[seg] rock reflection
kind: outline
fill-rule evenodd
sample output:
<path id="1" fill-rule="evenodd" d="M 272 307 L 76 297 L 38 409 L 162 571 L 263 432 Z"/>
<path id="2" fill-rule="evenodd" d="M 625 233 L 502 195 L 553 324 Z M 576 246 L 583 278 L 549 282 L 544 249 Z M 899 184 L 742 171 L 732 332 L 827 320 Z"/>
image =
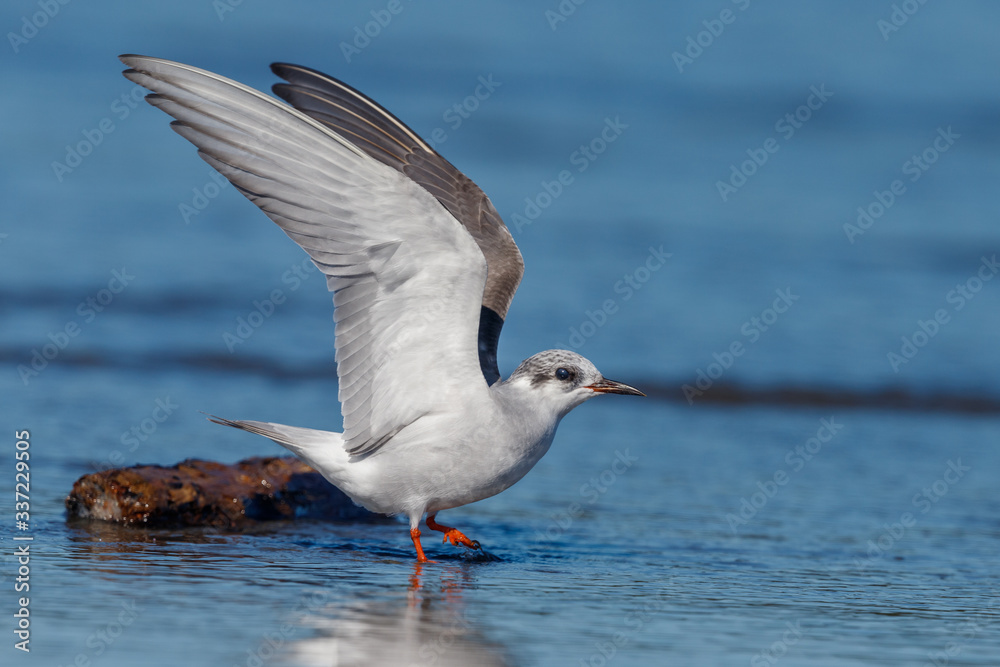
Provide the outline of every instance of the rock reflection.
<path id="1" fill-rule="evenodd" d="M 332 605 L 301 616 L 297 634 L 311 633 L 312 637 L 290 641 L 284 648 L 278 664 L 300 667 L 394 666 L 495 666 L 516 664 L 501 645 L 486 638 L 482 628 L 467 617 L 462 594 L 471 577 L 463 565 L 437 563 L 429 565 L 414 563 L 408 593 L 405 597 L 358 602 L 347 605 Z"/>

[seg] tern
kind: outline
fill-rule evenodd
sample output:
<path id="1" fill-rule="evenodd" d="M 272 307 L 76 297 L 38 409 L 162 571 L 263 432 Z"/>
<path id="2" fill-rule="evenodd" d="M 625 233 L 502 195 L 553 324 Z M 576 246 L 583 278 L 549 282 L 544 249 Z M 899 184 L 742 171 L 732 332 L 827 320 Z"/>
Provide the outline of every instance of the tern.
<path id="1" fill-rule="evenodd" d="M 604 378 L 592 363 L 573 351 L 548 350 L 526 359 L 504 380 L 497 364 L 497 345 L 507 311 L 523 274 L 523 259 L 500 215 L 481 189 L 397 118 L 363 94 L 336 79 L 306 67 L 276 62 L 270 69 L 284 81 L 272 87 L 280 100 L 212 72 L 158 58 L 123 54 L 124 76 L 151 91 L 146 101 L 173 117 L 172 128 L 197 147 L 199 155 L 258 207 L 306 252 L 323 274 L 333 295 L 338 396 L 343 416 L 342 434 L 266 422 L 212 418 L 214 422 L 265 436 L 293 452 L 354 501 L 372 512 L 407 516 L 418 561 L 426 561 L 419 525 L 425 514 L 427 528 L 444 533 L 443 541 L 477 550 L 482 547 L 455 528 L 436 523 L 437 513 L 494 496 L 519 481 L 549 449 L 559 423 L 573 408 L 600 394 L 645 395 L 631 386 Z"/>

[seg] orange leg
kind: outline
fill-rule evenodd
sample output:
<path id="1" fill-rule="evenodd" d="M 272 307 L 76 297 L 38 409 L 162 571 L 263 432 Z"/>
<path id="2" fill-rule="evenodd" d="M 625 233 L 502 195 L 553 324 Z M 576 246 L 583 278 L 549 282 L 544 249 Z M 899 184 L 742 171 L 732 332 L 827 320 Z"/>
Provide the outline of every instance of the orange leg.
<path id="1" fill-rule="evenodd" d="M 421 545 L 420 538 L 421 532 L 415 528 L 410 530 L 410 535 L 417 553 L 417 561 L 421 563 L 428 562 Z"/>
<path id="2" fill-rule="evenodd" d="M 461 545 L 473 549 L 480 549 L 481 547 L 478 541 L 471 540 L 458 530 L 454 528 L 436 523 L 434 519 L 436 514 L 427 516 L 426 523 L 429 528 L 436 531 L 444 533 L 444 537 L 443 542 L 450 541 L 452 545 Z"/>

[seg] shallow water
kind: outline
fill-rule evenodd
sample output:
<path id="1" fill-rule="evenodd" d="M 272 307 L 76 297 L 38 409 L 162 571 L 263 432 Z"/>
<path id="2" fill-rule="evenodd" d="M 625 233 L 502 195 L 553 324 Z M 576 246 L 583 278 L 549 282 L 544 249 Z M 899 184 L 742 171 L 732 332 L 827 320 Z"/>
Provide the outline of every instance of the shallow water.
<path id="1" fill-rule="evenodd" d="M 623 664 L 741 664 L 787 653 L 787 664 L 915 664 L 955 644 L 962 652 L 951 664 L 991 664 L 997 654 L 995 474 L 1000 461 L 991 440 L 996 420 L 933 415 L 900 417 L 876 410 L 832 414 L 815 410 L 711 409 L 696 412 L 677 406 L 614 405 L 609 401 L 566 419 L 556 448 L 523 483 L 487 502 L 448 512 L 449 518 L 501 559 L 497 563 L 463 557 L 456 548 L 428 545 L 433 564 L 415 564 L 404 524 L 273 524 L 247 534 L 216 534 L 204 531 L 141 531 L 63 521 L 60 495 L 42 493 L 33 533 L 33 646 L 46 660 L 68 665 L 77 654 L 114 665 L 150 655 L 151 664 L 256 664 L 253 655 L 275 664 L 395 664 L 600 664 L 605 652 Z M 34 442 L 43 476 L 38 489 L 66 489 L 75 474 L 74 465 L 45 464 L 46 441 Z M 809 442 L 825 421 L 841 427 L 824 445 Z M 217 433 L 193 428 L 206 449 Z M 136 610 L 115 641 L 123 610 Z"/>
<path id="2" fill-rule="evenodd" d="M 3 664 L 180 665 L 632 665 L 995 665 L 1000 654 L 1000 502 L 996 495 L 1000 431 L 1000 284 L 987 277 L 1000 244 L 997 220 L 997 6 L 984 2 L 926 4 L 886 40 L 877 28 L 893 4 L 839 3 L 836 11 L 787 1 L 664 6 L 583 4 L 553 31 L 538 4 L 402 6 L 406 8 L 348 65 L 337 45 L 385 5 L 238 4 L 219 18 L 212 3 L 68 5 L 9 59 L 1 174 L 10 197 L 0 231 L 0 384 L 7 452 L 14 452 L 13 430 L 31 431 L 31 528 L 17 532 L 11 504 L 0 522 L 0 614 L 17 611 L 15 537 L 31 534 L 31 655 L 17 651 L 6 623 Z M 497 497 L 441 515 L 500 558 L 491 562 L 424 540 L 434 564 L 417 565 L 404 524 L 275 523 L 244 533 L 126 529 L 65 520 L 63 501 L 74 480 L 95 469 L 198 457 L 227 461 L 282 451 L 266 440 L 209 425 L 199 411 L 338 430 L 329 294 L 292 243 L 231 189 L 211 190 L 211 173 L 155 109 L 135 105 L 114 55 L 125 50 L 161 55 L 205 66 L 265 90 L 273 81 L 266 65 L 279 58 L 327 70 L 375 96 L 424 136 L 444 127 L 443 153 L 484 187 L 510 225 L 528 266 L 500 345 L 502 372 L 544 347 L 573 346 L 610 376 L 648 390 L 650 398 L 604 397 L 573 412 L 561 426 L 552 450 L 523 481 Z M 852 243 L 843 228 L 906 173 L 904 164 L 950 128 L 961 136 Z M 577 150 L 611 119 L 629 126 L 529 223 L 514 224 L 563 169 L 579 169 Z M 670 56 L 730 5 L 737 19 L 682 73 Z M 715 184 L 774 135 L 781 147 L 724 202 Z M 80 164 L 59 178 L 52 166 L 108 117 L 115 126 Z M 774 126 L 823 84 L 834 94 L 789 138 Z M 285 299 L 245 341 L 227 346 L 225 337 L 277 288 Z M 445 115 L 491 73 L 502 84 L 455 128 Z M 60 348 L 36 375 L 19 371 L 50 343 Z M 39 7 L 24 2 L 7 13 L 11 31 Z M 208 203 L 185 223 L 181 208 L 200 193 Z M 12 493 L 13 457 L 4 455 L 0 485 Z"/>

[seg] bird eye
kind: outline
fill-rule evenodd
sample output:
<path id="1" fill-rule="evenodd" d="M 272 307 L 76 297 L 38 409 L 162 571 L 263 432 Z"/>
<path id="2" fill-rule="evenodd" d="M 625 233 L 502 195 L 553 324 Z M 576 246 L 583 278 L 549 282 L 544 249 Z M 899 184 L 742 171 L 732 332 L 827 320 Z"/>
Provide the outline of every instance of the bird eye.
<path id="1" fill-rule="evenodd" d="M 571 376 L 570 371 L 565 368 L 560 367 L 556 370 L 555 375 L 558 379 L 563 381 L 568 380 Z"/>

